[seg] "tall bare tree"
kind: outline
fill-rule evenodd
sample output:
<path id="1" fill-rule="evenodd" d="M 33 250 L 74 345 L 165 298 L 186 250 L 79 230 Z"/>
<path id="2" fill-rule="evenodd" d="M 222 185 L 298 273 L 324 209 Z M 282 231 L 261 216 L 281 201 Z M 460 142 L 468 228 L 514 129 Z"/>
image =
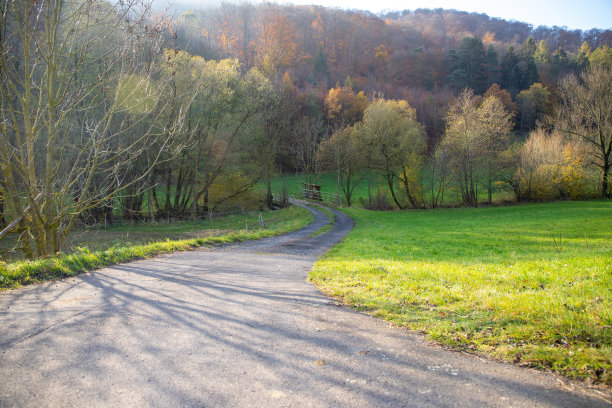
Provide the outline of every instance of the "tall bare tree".
<path id="1" fill-rule="evenodd" d="M 443 148 L 447 150 L 454 173 L 455 180 L 461 192 L 462 200 L 465 205 L 476 206 L 478 202 L 478 189 L 483 176 L 488 175 L 488 183 L 489 201 L 491 201 L 492 182 L 495 158 L 503 149 L 507 135 L 511 128 L 510 116 L 505 110 L 501 101 L 494 96 L 490 96 L 481 102 L 479 98 L 475 96 L 471 90 L 466 89 L 451 107 L 447 119 L 447 128 L 443 142 Z"/>
<path id="2" fill-rule="evenodd" d="M 340 188 L 346 200 L 346 206 L 351 207 L 353 191 L 363 178 L 365 168 L 364 163 L 365 159 L 364 154 L 363 144 L 361 140 L 361 122 L 352 126 L 348 126 L 335 132 L 329 139 L 320 143 L 317 153 L 317 161 L 319 166 L 327 171 L 339 171 Z"/>
<path id="3" fill-rule="evenodd" d="M 590 147 L 591 163 L 601 170 L 601 194 L 603 198 L 611 196 L 610 185 L 610 172 L 612 165 L 612 69 L 601 66 L 592 68 L 582 73 L 580 78 L 572 75 L 561 81 L 560 90 L 562 101 L 558 108 L 556 119 L 554 124 L 556 129 L 578 141 L 585 143 Z"/>
<path id="4" fill-rule="evenodd" d="M 44 256 L 60 251 L 68 232 L 84 211 L 115 195 L 138 180 L 131 178 L 130 166 L 161 134 L 170 135 L 179 122 L 161 124 L 154 118 L 164 108 L 160 96 L 163 79 L 156 75 L 156 62 L 164 20 L 153 21 L 148 17 L 149 6 L 138 0 L 119 0 L 114 3 L 103 0 L 7 0 L 0 3 L 0 93 L 0 147 L 1 195 L 7 197 L 7 207 L 12 218 L 22 218 L 20 242 L 25 256 Z M 167 141 L 162 141 L 158 150 L 158 155 L 167 148 Z M 28 205 L 32 210 L 24 217 L 25 209 Z"/>

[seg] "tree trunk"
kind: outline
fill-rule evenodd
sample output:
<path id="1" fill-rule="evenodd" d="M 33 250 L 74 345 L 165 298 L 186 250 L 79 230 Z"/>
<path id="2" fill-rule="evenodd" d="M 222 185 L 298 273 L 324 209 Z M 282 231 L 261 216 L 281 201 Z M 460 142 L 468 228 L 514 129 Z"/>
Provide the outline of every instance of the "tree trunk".
<path id="1" fill-rule="evenodd" d="M 610 168 L 609 157 L 607 154 L 604 158 L 603 172 L 602 179 L 602 198 L 610 197 L 610 195 L 608 192 L 608 177 Z"/>
<path id="2" fill-rule="evenodd" d="M 351 176 L 346 174 L 346 178 L 344 183 L 342 183 L 343 187 L 342 188 L 342 192 L 344 193 L 347 204 L 347 207 L 350 207 L 351 205 L 352 190 L 351 187 Z"/>
<path id="3" fill-rule="evenodd" d="M 371 185 L 371 183 L 372 170 L 370 167 L 368 175 L 368 195 L 369 205 L 371 208 L 372 204 Z"/>
<path id="4" fill-rule="evenodd" d="M 404 167 L 403 173 L 403 177 L 402 184 L 404 185 L 404 189 L 406 193 L 408 199 L 413 209 L 417 209 L 418 207 L 410 191 L 407 174 L 405 169 Z"/>
<path id="5" fill-rule="evenodd" d="M 4 228 L 6 226 L 6 222 L 4 216 L 4 202 L 2 201 L 0 201 L 0 228 Z"/>
<path id="6" fill-rule="evenodd" d="M 387 179 L 390 191 L 393 199 L 395 203 L 398 207 L 400 209 L 404 209 L 405 207 L 401 205 L 395 194 L 393 186 L 393 175 L 386 175 L 385 178 Z"/>
<path id="7" fill-rule="evenodd" d="M 152 193 L 150 185 L 147 191 L 147 203 L 148 211 L 151 223 L 155 223 L 155 215 L 153 210 Z"/>
<path id="8" fill-rule="evenodd" d="M 23 232 L 20 234 L 19 241 L 21 245 L 20 248 L 26 258 L 30 260 L 34 258 L 28 232 L 27 233 L 28 226 L 26 220 L 22 219 L 19 224 L 19 227 Z"/>
<path id="9" fill-rule="evenodd" d="M 273 198 L 271 186 L 271 181 L 269 178 L 266 182 L 267 186 L 266 197 L 266 203 L 268 208 L 271 209 L 272 207 Z"/>
<path id="10" fill-rule="evenodd" d="M 492 168 L 491 163 L 489 163 L 488 168 L 488 204 L 491 205 L 492 203 Z"/>

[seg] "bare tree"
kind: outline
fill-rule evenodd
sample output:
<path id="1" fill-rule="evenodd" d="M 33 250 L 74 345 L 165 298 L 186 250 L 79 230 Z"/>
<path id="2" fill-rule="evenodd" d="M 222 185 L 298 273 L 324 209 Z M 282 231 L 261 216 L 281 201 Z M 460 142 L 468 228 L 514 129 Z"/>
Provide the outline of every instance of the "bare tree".
<path id="1" fill-rule="evenodd" d="M 281 142 L 290 133 L 297 111 L 295 100 L 292 89 L 286 85 L 279 89 L 272 86 L 267 86 L 265 92 L 262 86 L 264 100 L 259 115 L 260 132 L 259 137 L 255 141 L 255 147 L 263 169 L 263 175 L 266 185 L 266 203 L 271 209 L 273 199 L 271 182 L 274 175 Z"/>
<path id="2" fill-rule="evenodd" d="M 319 166 L 324 169 L 331 171 L 339 171 L 338 175 L 340 188 L 345 197 L 347 206 L 351 207 L 353 192 L 355 188 L 361 181 L 364 175 L 364 153 L 363 144 L 361 140 L 361 124 L 359 123 L 353 126 L 348 126 L 335 132 L 329 139 L 322 142 L 321 143 L 317 152 L 317 161 Z"/>
<path id="3" fill-rule="evenodd" d="M 441 146 L 447 150 L 456 182 L 460 189 L 463 203 L 470 206 L 478 206 L 478 190 L 481 180 L 486 173 L 488 181 L 489 202 L 491 201 L 492 181 L 495 167 L 495 159 L 505 146 L 507 139 L 507 135 L 511 128 L 510 116 L 504 109 L 502 104 L 495 96 L 491 96 L 482 101 L 470 90 L 466 89 L 457 99 L 449 111 L 447 119 L 447 129 Z"/>
<path id="4" fill-rule="evenodd" d="M 583 72 L 580 78 L 572 75 L 561 81 L 560 88 L 562 103 L 559 105 L 554 125 L 556 129 L 576 140 L 591 146 L 591 163 L 601 170 L 601 197 L 610 197 L 610 171 L 612 163 L 612 70 L 604 67 L 595 67 Z"/>
<path id="5" fill-rule="evenodd" d="M 1 2 L 0 81 L 0 168 L 3 177 L 0 181 L 1 195 L 7 197 L 7 207 L 12 218 L 22 217 L 20 243 L 26 257 L 45 256 L 60 251 L 68 232 L 84 211 L 112 197 L 145 176 L 141 174 L 133 178 L 130 169 L 136 159 L 154 142 L 159 143 L 157 153 L 165 152 L 174 129 L 181 124 L 179 119 L 171 123 L 161 123 L 155 118 L 164 108 L 160 95 L 164 88 L 163 81 L 157 74 L 157 57 L 165 21 L 161 19 L 154 21 L 148 18 L 149 6 L 137 0 L 119 0 L 114 4 L 104 0 L 42 0 L 34 1 L 9 0 Z M 29 215 L 23 217 L 26 206 L 32 207 Z"/>
<path id="6" fill-rule="evenodd" d="M 317 170 L 316 151 L 320 141 L 322 140 L 324 132 L 324 122 L 322 118 L 318 117 L 303 116 L 298 122 L 294 128 L 293 149 L 297 158 L 301 170 L 310 178 L 306 181 L 314 184 L 314 178 Z"/>

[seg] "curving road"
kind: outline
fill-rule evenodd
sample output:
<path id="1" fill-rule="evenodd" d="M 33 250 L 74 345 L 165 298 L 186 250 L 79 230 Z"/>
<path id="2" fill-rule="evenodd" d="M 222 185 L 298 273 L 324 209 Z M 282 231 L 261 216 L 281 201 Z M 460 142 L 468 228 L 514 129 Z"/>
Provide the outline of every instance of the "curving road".
<path id="1" fill-rule="evenodd" d="M 105 269 L 62 281 L 0 293 L 0 406 L 56 406 L 121 407 L 125 406 L 254 407 L 294 406 L 299 407 L 451 407 L 455 406 L 510 407 L 609 407 L 610 392 L 570 384 L 559 377 L 442 349 L 413 334 L 347 308 L 321 295 L 305 278 L 317 257 L 344 237 L 353 225 L 351 219 L 336 211 L 336 225 L 327 233 L 311 237 L 312 233 L 328 222 L 324 214 L 309 206 L 315 217 L 314 223 L 299 231 L 280 237 L 162 256 Z"/>

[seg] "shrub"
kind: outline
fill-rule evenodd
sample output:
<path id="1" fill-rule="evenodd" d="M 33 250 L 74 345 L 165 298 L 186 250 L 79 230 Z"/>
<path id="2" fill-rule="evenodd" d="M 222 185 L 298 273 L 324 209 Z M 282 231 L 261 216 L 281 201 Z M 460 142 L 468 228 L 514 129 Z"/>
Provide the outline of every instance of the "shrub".
<path id="1" fill-rule="evenodd" d="M 386 192 L 379 189 L 376 191 L 375 195 L 371 197 L 371 202 L 363 198 L 360 198 L 360 202 L 363 207 L 370 210 L 387 211 L 391 210 L 393 208 L 387 195 Z"/>
<path id="2" fill-rule="evenodd" d="M 587 171 L 585 147 L 575 142 L 566 140 L 558 132 L 548 133 L 543 130 L 539 129 L 532 132 L 526 142 L 518 151 L 518 169 L 514 175 L 509 181 L 514 190 L 517 200 L 522 201 L 542 201 L 554 199 L 577 199 L 589 197 L 594 194 L 591 181 L 593 175 Z"/>
<path id="3" fill-rule="evenodd" d="M 261 195 L 250 187 L 253 182 L 244 175 L 240 173 L 234 173 L 220 178 L 211 186 L 209 192 L 209 202 L 216 211 L 230 211 L 238 209 L 250 210 L 254 210 L 258 208 L 261 201 Z"/>

